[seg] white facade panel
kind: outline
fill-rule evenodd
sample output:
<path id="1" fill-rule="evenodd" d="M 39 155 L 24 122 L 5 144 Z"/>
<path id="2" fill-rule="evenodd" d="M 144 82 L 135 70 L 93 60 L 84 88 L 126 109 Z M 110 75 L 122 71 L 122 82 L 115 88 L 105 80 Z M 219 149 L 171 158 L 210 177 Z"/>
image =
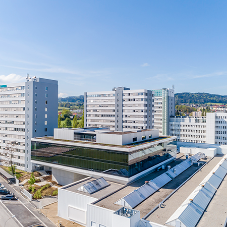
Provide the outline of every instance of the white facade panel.
<path id="1" fill-rule="evenodd" d="M 86 224 L 86 210 L 79 209 L 75 207 L 71 206 L 68 206 L 68 219 L 77 222 L 84 224 Z"/>
<path id="2" fill-rule="evenodd" d="M 94 204 L 88 204 L 87 207 L 87 219 L 86 226 L 88 227 L 92 227 L 91 222 L 95 223 L 97 227 L 98 227 L 101 225 L 105 226 L 106 227 L 116 227 L 112 225 L 112 223 L 113 215 L 114 211 L 108 209 L 93 205 Z"/>

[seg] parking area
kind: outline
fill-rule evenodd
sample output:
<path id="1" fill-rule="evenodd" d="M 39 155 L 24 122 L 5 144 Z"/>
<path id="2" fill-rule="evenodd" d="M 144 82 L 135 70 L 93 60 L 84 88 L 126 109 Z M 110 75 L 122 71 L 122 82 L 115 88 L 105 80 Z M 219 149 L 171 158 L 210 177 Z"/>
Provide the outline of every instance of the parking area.
<path id="1" fill-rule="evenodd" d="M 55 225 L 41 213 L 26 199 L 16 190 L 15 190 L 17 186 L 13 185 L 9 185 L 0 175 L 0 183 L 2 183 L 6 189 L 10 191 L 10 193 L 14 193 L 18 200 L 0 200 L 0 213 L 3 213 L 1 212 L 7 213 L 7 218 L 5 218 L 8 224 L 4 226 L 13 226 L 18 227 L 16 226 L 25 227 L 37 226 L 41 227 L 43 226 L 54 227 Z M 10 222 L 11 224 L 14 220 L 14 225 L 9 225 Z M 0 227 L 2 227 L 2 224 L 0 220 Z M 15 215 L 15 218 L 12 218 L 13 215 Z M 9 222 L 7 220 L 10 218 Z M 0 214 L 0 218 L 1 218 L 1 214 Z"/>

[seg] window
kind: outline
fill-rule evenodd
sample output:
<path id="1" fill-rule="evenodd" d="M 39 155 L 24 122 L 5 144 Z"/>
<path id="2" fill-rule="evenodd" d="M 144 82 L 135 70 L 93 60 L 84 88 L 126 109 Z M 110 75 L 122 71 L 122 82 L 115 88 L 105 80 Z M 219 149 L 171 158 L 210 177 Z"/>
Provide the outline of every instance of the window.
<path id="1" fill-rule="evenodd" d="M 35 86 L 35 89 L 37 89 L 37 86 Z"/>
<path id="2" fill-rule="evenodd" d="M 91 227 L 96 227 L 96 222 L 91 221 Z"/>
<path id="3" fill-rule="evenodd" d="M 142 136 L 142 140 L 145 140 L 146 138 L 146 136 Z"/>
<path id="4" fill-rule="evenodd" d="M 35 104 L 37 104 L 37 100 L 35 100 Z"/>
<path id="5" fill-rule="evenodd" d="M 36 128 L 35 131 L 36 133 Z"/>
<path id="6" fill-rule="evenodd" d="M 45 128 L 45 131 L 47 131 L 47 128 Z"/>
<path id="7" fill-rule="evenodd" d="M 45 121 L 45 125 L 47 125 L 47 121 Z"/>
<path id="8" fill-rule="evenodd" d="M 35 107 L 35 111 L 37 111 L 37 107 Z"/>
<path id="9" fill-rule="evenodd" d="M 45 107 L 45 111 L 47 111 L 47 107 Z"/>
<path id="10" fill-rule="evenodd" d="M 45 114 L 45 118 L 47 118 L 47 114 Z"/>
<path id="11" fill-rule="evenodd" d="M 133 140 L 133 142 L 136 142 L 137 141 L 137 137 L 134 137 Z"/>
<path id="12" fill-rule="evenodd" d="M 45 94 L 45 98 L 49 97 L 48 96 L 48 94 Z"/>
<path id="13" fill-rule="evenodd" d="M 48 87 L 45 87 L 45 91 L 48 91 Z"/>
<path id="14" fill-rule="evenodd" d="M 47 104 L 47 101 L 45 101 L 45 104 Z"/>
<path id="15" fill-rule="evenodd" d="M 36 98 L 37 97 L 37 93 L 35 93 Z"/>

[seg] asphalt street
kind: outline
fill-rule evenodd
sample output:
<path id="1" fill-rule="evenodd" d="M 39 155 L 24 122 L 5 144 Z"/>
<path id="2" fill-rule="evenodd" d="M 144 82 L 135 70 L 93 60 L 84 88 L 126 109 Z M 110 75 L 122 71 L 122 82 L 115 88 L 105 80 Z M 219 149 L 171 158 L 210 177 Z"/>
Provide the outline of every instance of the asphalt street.
<path id="1" fill-rule="evenodd" d="M 21 225 L 14 219 L 16 218 L 12 218 L 12 215 L 4 206 L 0 201 L 0 227 L 21 227 Z"/>
<path id="2" fill-rule="evenodd" d="M 56 227 L 52 222 L 41 213 L 26 199 L 16 190 L 15 189 L 16 186 L 12 185 L 13 186 L 9 185 L 0 175 L 0 182 L 18 198 L 18 201 L 2 201 L 2 205 L 3 209 L 5 206 L 5 212 L 9 211 L 14 215 L 15 215 L 20 225 L 15 225 L 16 227 L 19 226 L 30 227 L 36 225 L 50 227 Z M 0 227 L 1 225 L 2 219 L 0 219 Z M 7 217 L 10 217 L 9 213 Z M 7 223 L 11 221 L 11 218 Z M 11 226 L 15 226 L 13 225 L 8 225 Z M 0 216 L 1 218 L 1 213 Z"/>

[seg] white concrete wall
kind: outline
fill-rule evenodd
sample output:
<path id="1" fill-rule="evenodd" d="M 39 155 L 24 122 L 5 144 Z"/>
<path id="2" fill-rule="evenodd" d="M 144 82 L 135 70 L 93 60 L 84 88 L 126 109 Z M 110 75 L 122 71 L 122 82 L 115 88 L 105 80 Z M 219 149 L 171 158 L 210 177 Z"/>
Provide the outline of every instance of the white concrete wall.
<path id="1" fill-rule="evenodd" d="M 150 130 L 148 131 L 141 131 L 134 133 L 127 133 L 120 135 L 122 134 L 97 133 L 96 138 L 96 142 L 98 143 L 111 144 L 120 145 L 124 145 L 133 143 L 133 138 L 137 137 L 137 142 L 143 141 L 142 138 L 142 136 L 146 136 L 146 140 L 150 139 L 149 138 L 149 135 L 151 135 L 151 138 L 158 138 L 159 136 L 159 131 L 157 130 Z"/>
<path id="2" fill-rule="evenodd" d="M 186 154 L 190 154 L 192 155 L 196 154 L 200 152 L 204 153 L 206 156 L 213 157 L 217 154 L 218 150 L 217 148 L 199 148 L 193 147 L 195 148 L 191 147 L 180 147 L 180 153 L 182 153 L 186 155 Z"/>
<path id="3" fill-rule="evenodd" d="M 63 187 L 58 189 L 58 216 L 68 220 L 70 220 L 69 215 L 69 207 L 72 207 L 77 209 L 81 214 L 85 213 L 85 219 L 86 221 L 87 204 L 89 204 L 97 200 L 96 198 L 91 197 L 77 193 L 69 191 Z M 80 221 L 75 220 L 76 218 L 71 217 L 71 220 L 73 220 L 77 222 L 79 222 Z M 80 222 L 80 223 L 85 225 L 87 223 L 82 223 Z"/>
<path id="4" fill-rule="evenodd" d="M 113 218 L 113 213 L 114 211 L 108 209 L 93 205 L 94 204 L 88 204 L 87 207 L 87 221 L 86 225 L 87 227 L 91 227 L 91 223 L 92 221 L 96 223 L 96 227 L 98 227 L 101 225 L 108 227 L 119 227 L 117 226 L 113 226 L 112 222 Z"/>
<path id="5" fill-rule="evenodd" d="M 66 128 L 55 128 L 54 131 L 54 139 L 70 140 L 74 140 L 74 130 Z"/>
<path id="6" fill-rule="evenodd" d="M 215 144 L 215 113 L 207 113 L 206 118 L 206 143 L 213 144 Z"/>
<path id="7" fill-rule="evenodd" d="M 53 181 L 59 182 L 58 183 L 58 184 L 63 185 L 71 184 L 72 183 L 87 177 L 87 176 L 75 173 L 62 170 L 54 168 L 52 168 L 52 177 Z"/>

